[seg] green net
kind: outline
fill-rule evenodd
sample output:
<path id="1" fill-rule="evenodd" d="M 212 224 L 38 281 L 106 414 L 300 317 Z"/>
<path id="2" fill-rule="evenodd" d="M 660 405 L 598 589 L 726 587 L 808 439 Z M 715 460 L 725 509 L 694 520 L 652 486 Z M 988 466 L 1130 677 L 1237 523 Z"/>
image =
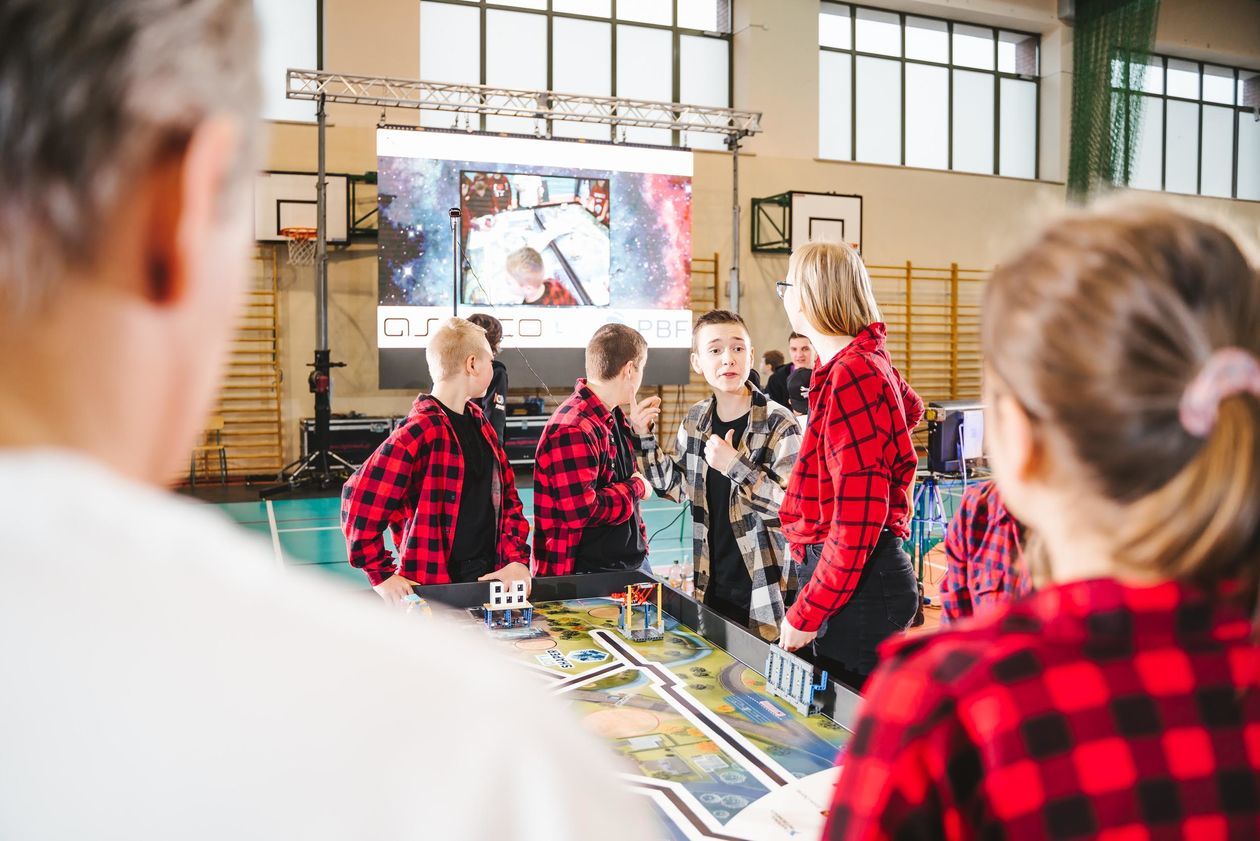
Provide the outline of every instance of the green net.
<path id="1" fill-rule="evenodd" d="M 1158 20 L 1159 0 L 1077 0 L 1073 39 L 1073 93 L 1068 192 L 1071 199 L 1082 202 L 1101 189 L 1129 184 L 1140 123 L 1140 95 Z"/>

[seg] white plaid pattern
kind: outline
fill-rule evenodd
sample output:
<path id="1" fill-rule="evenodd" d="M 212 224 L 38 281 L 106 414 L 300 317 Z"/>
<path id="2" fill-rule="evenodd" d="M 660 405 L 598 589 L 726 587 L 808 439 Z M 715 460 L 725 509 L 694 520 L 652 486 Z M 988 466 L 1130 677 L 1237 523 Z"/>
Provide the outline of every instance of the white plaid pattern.
<path id="1" fill-rule="evenodd" d="M 788 552 L 777 514 L 803 438 L 800 427 L 790 410 L 770 400 L 754 387 L 747 430 L 739 447 L 739 458 L 728 471 L 733 486 L 729 514 L 732 530 L 752 580 L 750 628 L 769 641 L 777 638 L 786 603 L 798 588 L 796 568 Z M 675 501 L 690 501 L 693 513 L 694 559 L 697 597 L 702 598 L 709 579 L 708 514 L 707 510 L 705 444 L 712 431 L 714 397 L 692 406 L 680 426 L 674 446 L 667 452 L 650 436 L 641 440 L 645 473 L 658 493 Z"/>

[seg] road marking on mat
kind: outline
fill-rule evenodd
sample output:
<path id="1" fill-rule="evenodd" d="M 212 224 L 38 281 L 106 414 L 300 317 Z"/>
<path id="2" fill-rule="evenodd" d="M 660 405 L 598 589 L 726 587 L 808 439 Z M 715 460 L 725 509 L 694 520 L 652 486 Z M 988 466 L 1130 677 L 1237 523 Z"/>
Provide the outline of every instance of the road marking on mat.
<path id="1" fill-rule="evenodd" d="M 790 784 L 797 778 L 723 720 L 717 713 L 706 708 L 687 691 L 685 682 L 663 664 L 643 657 L 617 634 L 603 629 L 588 632 L 596 643 L 610 652 L 615 659 L 646 673 L 654 691 L 664 700 L 767 788 L 773 790 Z"/>
<path id="2" fill-rule="evenodd" d="M 622 779 L 626 781 L 634 792 L 649 799 L 668 816 L 690 841 L 703 841 L 707 839 L 718 839 L 722 841 L 750 841 L 750 837 L 741 833 L 732 832 L 724 828 L 695 797 L 691 792 L 675 782 L 646 778 L 630 774 L 622 774 Z"/>

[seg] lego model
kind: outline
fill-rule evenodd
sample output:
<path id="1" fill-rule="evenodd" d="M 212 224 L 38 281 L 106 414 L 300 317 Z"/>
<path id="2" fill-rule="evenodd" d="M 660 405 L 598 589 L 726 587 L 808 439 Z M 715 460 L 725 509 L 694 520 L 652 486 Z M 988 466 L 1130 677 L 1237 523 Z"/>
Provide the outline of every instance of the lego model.
<path id="1" fill-rule="evenodd" d="M 483 604 L 485 626 L 489 629 L 528 627 L 532 624 L 533 607 L 526 597 L 526 585 L 523 581 L 513 582 L 510 590 L 506 588 L 504 582 L 492 581 L 490 585 L 489 602 Z"/>
<path id="2" fill-rule="evenodd" d="M 657 640 L 664 638 L 664 623 L 661 605 L 662 596 L 661 583 L 657 582 L 628 584 L 624 593 L 613 593 L 610 598 L 619 603 L 620 611 L 618 629 L 626 638 L 633 642 Z M 636 629 L 634 620 L 635 608 L 642 608 L 642 626 Z M 653 607 L 655 611 L 655 621 L 653 622 Z M 655 597 L 653 606 L 653 592 Z"/>
<path id="3" fill-rule="evenodd" d="M 802 715 L 809 716 L 817 714 L 821 711 L 822 704 L 816 695 L 826 688 L 828 679 L 827 671 L 822 671 L 819 681 L 815 684 L 813 665 L 777 646 L 771 646 L 768 653 L 765 674 L 768 692 L 786 701 L 796 708 Z"/>

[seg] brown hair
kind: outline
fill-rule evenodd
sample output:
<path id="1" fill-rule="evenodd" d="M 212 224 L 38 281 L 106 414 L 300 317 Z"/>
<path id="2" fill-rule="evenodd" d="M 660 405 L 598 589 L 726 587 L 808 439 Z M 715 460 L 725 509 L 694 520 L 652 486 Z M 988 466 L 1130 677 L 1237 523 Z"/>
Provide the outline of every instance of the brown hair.
<path id="1" fill-rule="evenodd" d="M 483 329 L 493 354 L 498 355 L 503 335 L 502 323 L 495 317 L 485 313 L 475 313 L 468 316 L 468 321 Z"/>
<path id="2" fill-rule="evenodd" d="M 794 331 L 790 333 L 788 339 L 789 343 L 794 340 L 801 339 L 808 339 L 808 337 Z"/>
<path id="3" fill-rule="evenodd" d="M 725 324 L 735 324 L 743 328 L 747 334 L 747 325 L 740 315 L 729 310 L 718 309 L 706 312 L 697 318 L 693 330 L 693 350 L 695 350 L 697 338 L 701 329 L 706 326 Z"/>
<path id="4" fill-rule="evenodd" d="M 611 380 L 618 376 L 628 363 L 639 361 L 645 357 L 648 347 L 647 343 L 643 336 L 635 330 L 623 324 L 611 323 L 602 326 L 596 331 L 587 345 L 586 354 L 586 370 L 588 378 L 603 381 Z"/>
<path id="5" fill-rule="evenodd" d="M 771 350 L 763 353 L 763 361 L 774 368 L 778 368 L 786 363 L 786 359 L 783 353 L 777 350 Z"/>
<path id="6" fill-rule="evenodd" d="M 1260 397 L 1247 393 L 1222 399 L 1214 428 L 1202 439 L 1183 428 L 1178 411 L 1184 392 L 1215 350 L 1235 346 L 1260 356 L 1260 278 L 1235 238 L 1218 226 L 1166 208 L 1116 206 L 1070 217 L 1050 226 L 1032 246 L 995 272 L 986 292 L 982 340 L 986 361 L 1000 383 L 1029 413 L 1045 445 L 1083 486 L 1079 516 L 1114 538 L 1113 557 L 1124 567 L 1210 586 L 1232 579 L 1254 596 L 1260 563 Z"/>
<path id="7" fill-rule="evenodd" d="M 881 320 L 867 271 L 857 251 L 845 244 L 823 243 L 808 243 L 792 253 L 788 268 L 789 282 L 798 287 L 801 310 L 809 322 L 823 334 L 853 336 L 872 323 Z"/>

